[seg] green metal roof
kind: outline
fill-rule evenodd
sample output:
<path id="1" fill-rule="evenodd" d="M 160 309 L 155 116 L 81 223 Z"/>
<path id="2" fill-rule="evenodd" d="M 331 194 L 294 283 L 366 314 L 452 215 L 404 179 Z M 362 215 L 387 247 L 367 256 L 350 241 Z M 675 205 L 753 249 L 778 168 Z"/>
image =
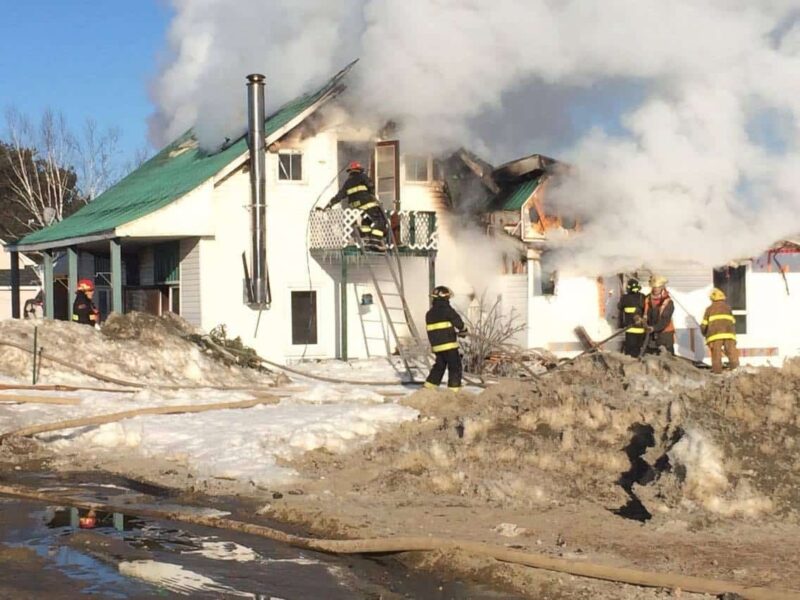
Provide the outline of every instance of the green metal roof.
<path id="1" fill-rule="evenodd" d="M 229 146 L 215 153 L 207 153 L 198 147 L 193 132 L 190 130 L 90 203 L 62 221 L 28 235 L 18 242 L 19 246 L 45 243 L 103 233 L 153 212 L 180 198 L 212 177 L 247 150 L 247 138 L 243 136 Z M 286 104 L 266 119 L 266 135 L 270 136 L 328 94 L 335 93 L 339 82 L 352 66 L 352 64 L 335 76 L 316 92 L 304 95 Z"/>
<path id="2" fill-rule="evenodd" d="M 535 190 L 543 177 L 541 175 L 534 178 L 510 186 L 499 193 L 491 203 L 492 209 L 498 211 L 514 211 L 519 210 Z"/>

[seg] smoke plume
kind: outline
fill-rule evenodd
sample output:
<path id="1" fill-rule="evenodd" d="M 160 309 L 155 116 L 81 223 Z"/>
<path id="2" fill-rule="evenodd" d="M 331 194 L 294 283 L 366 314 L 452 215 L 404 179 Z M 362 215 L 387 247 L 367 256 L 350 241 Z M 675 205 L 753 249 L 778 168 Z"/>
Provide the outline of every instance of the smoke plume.
<path id="1" fill-rule="evenodd" d="M 581 217 L 583 231 L 560 246 L 557 256 L 561 269 L 589 273 L 611 272 L 684 259 L 708 266 L 759 253 L 772 241 L 800 232 L 800 93 L 800 13 L 795 0 L 679 0 L 669 3 L 652 0 L 347 0 L 333 3 L 322 0 L 173 0 L 175 15 L 168 39 L 170 58 L 152 88 L 158 111 L 151 123 L 155 142 L 163 143 L 194 126 L 203 147 L 214 148 L 244 130 L 244 76 L 250 72 L 267 73 L 270 108 L 320 82 L 354 58 L 362 59 L 351 76 L 346 100 L 354 114 L 372 119 L 392 119 L 400 124 L 404 147 L 444 150 L 462 145 L 481 152 L 493 163 L 538 151 L 571 163 L 575 176 L 557 189 L 559 205 Z"/>

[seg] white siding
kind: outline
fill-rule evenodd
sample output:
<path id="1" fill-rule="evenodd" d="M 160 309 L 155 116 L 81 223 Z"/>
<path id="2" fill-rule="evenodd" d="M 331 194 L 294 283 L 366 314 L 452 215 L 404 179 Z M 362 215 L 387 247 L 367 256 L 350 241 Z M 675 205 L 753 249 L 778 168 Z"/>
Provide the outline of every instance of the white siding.
<path id="1" fill-rule="evenodd" d="M 202 324 L 201 312 L 201 244 L 198 238 L 181 239 L 180 246 L 180 304 L 181 316 L 196 327 Z"/>
<path id="2" fill-rule="evenodd" d="M 523 347 L 527 347 L 527 339 L 528 335 L 527 326 L 528 304 L 528 278 L 527 274 L 515 274 L 511 275 L 502 275 L 500 282 L 501 295 L 502 299 L 501 302 L 504 314 L 510 317 L 513 315 L 515 324 L 526 325 L 525 329 L 516 334 L 511 341 Z"/>

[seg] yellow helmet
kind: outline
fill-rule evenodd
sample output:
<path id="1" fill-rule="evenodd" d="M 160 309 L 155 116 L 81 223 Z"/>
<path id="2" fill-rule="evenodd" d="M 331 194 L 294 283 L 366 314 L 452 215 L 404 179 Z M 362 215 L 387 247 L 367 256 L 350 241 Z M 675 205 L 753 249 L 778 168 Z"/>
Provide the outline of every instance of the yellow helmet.
<path id="1" fill-rule="evenodd" d="M 649 280 L 649 284 L 651 287 L 664 287 L 668 282 L 666 277 L 656 275 L 652 275 Z"/>
<path id="2" fill-rule="evenodd" d="M 710 293 L 710 297 L 711 301 L 717 301 L 726 300 L 726 295 L 723 291 L 718 288 L 714 288 Z"/>

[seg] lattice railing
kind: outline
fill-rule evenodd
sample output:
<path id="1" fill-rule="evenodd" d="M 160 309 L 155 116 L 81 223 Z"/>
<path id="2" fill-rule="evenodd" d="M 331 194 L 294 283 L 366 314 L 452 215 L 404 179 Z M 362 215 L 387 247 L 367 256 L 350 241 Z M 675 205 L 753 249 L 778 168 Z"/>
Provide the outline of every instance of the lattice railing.
<path id="1" fill-rule="evenodd" d="M 361 214 L 359 210 L 349 208 L 344 210 L 336 209 L 325 211 L 311 211 L 309 227 L 309 247 L 313 250 L 334 250 L 359 245 L 353 233 L 355 226 L 360 222 Z M 391 224 L 393 235 L 399 249 L 418 250 L 436 250 L 438 246 L 438 237 L 436 213 L 431 211 L 392 211 L 386 215 Z"/>

